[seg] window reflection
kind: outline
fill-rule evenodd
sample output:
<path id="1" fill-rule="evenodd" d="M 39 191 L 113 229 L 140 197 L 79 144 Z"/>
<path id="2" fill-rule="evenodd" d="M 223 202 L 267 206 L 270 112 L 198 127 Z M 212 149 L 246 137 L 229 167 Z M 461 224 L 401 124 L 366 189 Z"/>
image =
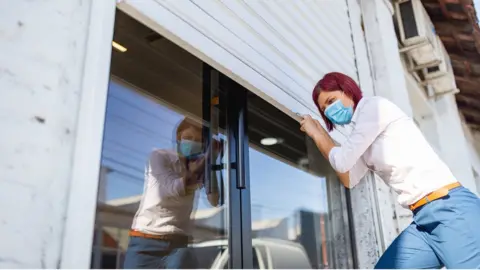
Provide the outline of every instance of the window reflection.
<path id="1" fill-rule="evenodd" d="M 119 11 L 116 17 L 114 40 L 129 49 L 125 52 L 113 51 L 111 69 L 112 77 L 109 87 L 102 154 L 95 237 L 92 253 L 92 268 L 208 268 L 226 248 L 213 241 L 228 239 L 226 212 L 228 197 L 225 192 L 227 184 L 223 167 L 215 165 L 225 163 L 224 106 L 220 101 L 221 91 L 204 85 L 204 78 L 209 76 L 211 70 L 195 57 L 126 15 Z"/>

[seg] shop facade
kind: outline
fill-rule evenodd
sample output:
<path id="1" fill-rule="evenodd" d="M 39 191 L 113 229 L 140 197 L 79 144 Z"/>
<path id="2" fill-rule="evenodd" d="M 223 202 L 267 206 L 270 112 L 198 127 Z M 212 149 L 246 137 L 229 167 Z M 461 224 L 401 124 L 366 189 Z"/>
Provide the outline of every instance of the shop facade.
<path id="1" fill-rule="evenodd" d="M 16 16 L 0 16 L 6 37 L 0 44 L 10 54 L 1 56 L 5 65 L 0 83 L 2 89 L 11 89 L 0 102 L 0 107 L 7 130 L 1 136 L 6 155 L 0 158 L 1 172 L 5 177 L 0 189 L 2 209 L 0 237 L 13 245 L 0 244 L 0 266 L 9 268 L 121 268 L 128 243 L 128 232 L 142 199 L 145 164 L 154 151 L 176 151 L 178 124 L 186 117 L 200 126 L 205 145 L 220 144 L 218 155 L 207 162 L 208 174 L 188 205 L 191 242 L 189 246 L 197 256 L 199 268 L 370 268 L 412 216 L 396 204 L 394 194 L 371 173 L 354 189 L 347 190 L 340 184 L 328 163 L 299 129 L 299 114 L 319 115 L 311 99 L 311 88 L 322 75 L 331 71 L 343 72 L 358 82 L 366 96 L 379 95 L 389 98 L 415 119 L 428 139 L 467 187 L 476 189 L 475 176 L 471 169 L 478 161 L 473 136 L 462 124 L 452 95 L 433 101 L 423 98 L 420 87 L 405 70 L 404 60 L 399 52 L 392 17 L 393 7 L 390 2 L 381 0 L 358 1 L 354 0 L 298 1 L 164 1 L 51 1 L 33 4 L 21 1 L 8 8 Z M 333 132 L 332 137 L 340 144 L 345 140 L 347 129 Z M 466 153 L 463 161 L 450 158 L 453 149 Z"/>

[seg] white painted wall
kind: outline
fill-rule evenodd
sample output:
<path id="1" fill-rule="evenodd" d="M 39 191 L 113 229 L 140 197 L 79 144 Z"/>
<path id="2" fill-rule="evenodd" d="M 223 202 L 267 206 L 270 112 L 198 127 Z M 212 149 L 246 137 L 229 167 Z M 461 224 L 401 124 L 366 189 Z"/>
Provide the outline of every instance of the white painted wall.
<path id="1" fill-rule="evenodd" d="M 462 123 L 463 131 L 465 135 L 465 138 L 467 142 L 467 147 L 469 152 L 469 156 L 471 161 L 472 173 L 474 177 L 475 185 L 475 189 L 472 188 L 472 191 L 479 195 L 480 195 L 480 132 L 472 132 L 466 123 L 462 119 Z"/>
<path id="2" fill-rule="evenodd" d="M 0 120 L 2 127 L 0 134 L 0 262 L 0 268 L 54 268 L 65 267 L 65 248 L 77 251 L 76 256 L 81 259 L 81 263 L 68 266 L 78 268 L 88 267 L 90 254 L 89 245 L 93 231 L 100 147 L 103 119 L 102 113 L 92 111 L 90 107 L 104 103 L 101 95 L 106 93 L 108 66 L 97 58 L 92 58 L 91 50 L 105 54 L 108 63 L 111 46 L 109 42 L 99 46 L 90 46 L 98 33 L 108 40 L 108 32 L 102 32 L 101 19 L 109 15 L 113 27 L 113 12 L 95 17 L 97 30 L 91 27 L 91 8 L 99 4 L 89 0 L 74 1 L 52 0 L 38 1 L 16 0 L 12 1 L 0 1 L 0 79 Z M 74 230 L 82 241 L 68 242 Z M 81 185 L 86 186 L 86 193 L 74 192 Z M 82 202 L 71 203 L 70 199 L 82 196 Z M 90 148 L 89 139 L 97 142 L 96 147 Z M 109 5 L 115 1 L 100 1 Z M 97 73 L 93 77 L 88 75 L 90 71 Z M 78 244 L 84 251 L 74 248 Z M 105 70 L 96 70 L 95 66 Z M 87 157 L 83 151 L 89 151 Z M 84 172 L 80 178 L 79 171 Z M 85 247 L 88 253 L 85 258 Z"/>
<path id="3" fill-rule="evenodd" d="M 471 190 L 476 191 L 476 186 L 472 170 L 472 162 L 469 148 L 462 125 L 462 121 L 460 117 L 455 98 L 453 94 L 447 94 L 435 100 L 433 104 L 438 118 L 437 126 L 443 162 L 445 161 L 457 179 L 463 185 Z"/>
<path id="4" fill-rule="evenodd" d="M 412 116 L 412 109 L 408 93 L 404 76 L 404 70 L 398 50 L 398 44 L 392 19 L 393 11 L 390 2 L 383 0 L 368 0 L 364 1 L 360 1 L 362 8 L 366 34 L 367 43 L 372 69 L 372 76 L 374 80 L 375 95 L 384 97 L 392 101 L 404 111 L 407 115 Z"/>
<path id="5" fill-rule="evenodd" d="M 408 88 L 409 90 L 414 119 L 418 122 L 419 127 L 427 140 L 437 153 L 452 171 L 458 180 L 466 187 L 476 192 L 477 186 L 472 169 L 480 165 L 475 147 L 475 141 L 468 128 L 463 122 L 457 107 L 454 95 L 450 94 L 435 98 L 427 98 L 424 90 L 405 69 Z"/>

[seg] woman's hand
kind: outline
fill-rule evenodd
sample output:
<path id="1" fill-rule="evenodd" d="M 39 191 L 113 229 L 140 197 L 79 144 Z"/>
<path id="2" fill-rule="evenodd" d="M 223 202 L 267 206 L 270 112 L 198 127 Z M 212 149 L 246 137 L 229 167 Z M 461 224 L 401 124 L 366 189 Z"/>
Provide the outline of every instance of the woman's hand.
<path id="1" fill-rule="evenodd" d="M 304 115 L 302 120 L 300 123 L 301 125 L 300 130 L 306 133 L 309 137 L 314 138 L 323 128 L 319 122 L 311 117 L 310 115 Z"/>
<path id="2" fill-rule="evenodd" d="M 189 161 L 188 165 L 188 169 L 185 176 L 186 180 L 186 184 L 187 186 L 196 185 L 203 183 L 203 177 L 202 177 L 205 170 L 205 157 L 202 157 L 196 160 Z"/>

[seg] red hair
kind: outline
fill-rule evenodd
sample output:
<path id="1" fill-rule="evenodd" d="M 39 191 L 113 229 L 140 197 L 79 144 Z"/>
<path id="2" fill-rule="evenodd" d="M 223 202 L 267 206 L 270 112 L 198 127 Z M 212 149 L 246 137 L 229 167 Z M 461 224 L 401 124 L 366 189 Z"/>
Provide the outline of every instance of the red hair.
<path id="1" fill-rule="evenodd" d="M 362 92 L 357 84 L 353 79 L 346 75 L 338 72 L 332 72 L 325 75 L 322 79 L 318 81 L 313 90 L 312 95 L 313 100 L 319 111 L 323 119 L 326 124 L 328 131 L 333 131 L 333 123 L 328 119 L 320 108 L 318 101 L 319 96 L 322 91 L 329 92 L 339 90 L 343 91 L 345 95 L 352 99 L 354 103 L 354 110 L 361 99 L 363 97 Z"/>

